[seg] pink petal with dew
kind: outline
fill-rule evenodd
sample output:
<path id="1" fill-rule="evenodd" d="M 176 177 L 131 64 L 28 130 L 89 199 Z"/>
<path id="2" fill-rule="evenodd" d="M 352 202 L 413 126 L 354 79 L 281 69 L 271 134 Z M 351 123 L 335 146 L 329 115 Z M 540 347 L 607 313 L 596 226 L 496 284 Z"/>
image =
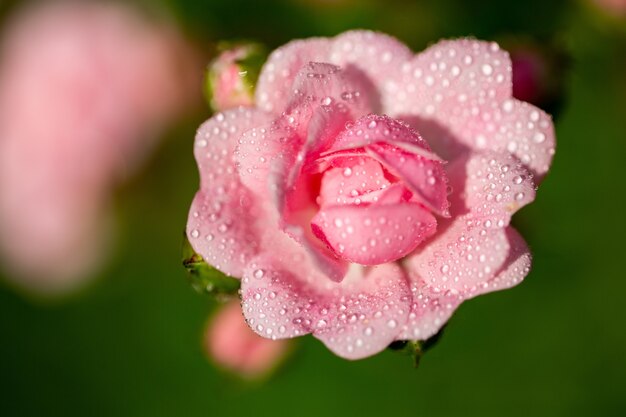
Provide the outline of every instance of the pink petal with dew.
<path id="1" fill-rule="evenodd" d="M 456 217 L 449 225 L 441 225 L 440 229 L 447 226 L 444 230 L 437 234 L 434 238 L 405 260 L 405 265 L 411 276 L 418 277 L 430 286 L 442 291 L 449 290 L 464 291 L 493 277 L 507 257 L 509 246 L 504 229 L 495 227 L 480 218 L 475 218 L 470 215 Z"/>
<path id="2" fill-rule="evenodd" d="M 376 92 L 364 75 L 351 68 L 344 69 L 328 63 L 308 62 L 298 73 L 294 81 L 291 95 L 286 110 L 288 114 L 305 104 L 314 108 L 320 107 L 327 108 L 332 104 L 338 105 L 341 111 L 350 113 L 354 119 L 369 113 L 378 107 L 376 99 Z"/>
<path id="3" fill-rule="evenodd" d="M 329 61 L 344 68 L 353 68 L 364 74 L 375 88 L 382 99 L 382 109 L 389 108 L 389 103 L 385 102 L 384 87 L 390 79 L 397 79 L 401 68 L 404 63 L 412 58 L 413 54 L 410 49 L 396 39 L 386 34 L 363 30 L 347 31 L 332 39 L 332 46 L 329 56 Z"/>
<path id="4" fill-rule="evenodd" d="M 448 179 L 441 162 L 427 159 L 421 156 L 409 154 L 405 151 L 382 144 L 375 144 L 367 148 L 368 153 L 381 162 L 387 170 L 404 182 L 409 189 L 413 192 L 416 199 L 435 213 L 445 217 L 449 217 L 448 186 Z"/>
<path id="5" fill-rule="evenodd" d="M 347 359 L 360 359 L 379 352 L 395 339 L 399 331 L 407 320 L 410 302 L 408 285 L 402 269 L 394 264 L 379 265 L 371 269 L 355 266 L 342 283 L 333 283 L 319 276 L 317 271 L 298 257 L 291 259 L 285 257 L 277 259 L 266 253 L 256 259 L 246 271 L 242 283 L 243 312 L 251 328 L 263 336 L 273 338 L 289 338 L 311 333 L 322 341 L 336 354 Z"/>
<path id="6" fill-rule="evenodd" d="M 405 123 L 385 116 L 371 114 L 363 117 L 346 126 L 344 131 L 337 137 L 331 147 L 325 152 L 328 153 L 360 148 L 379 142 L 385 143 L 396 146 L 415 153 L 421 156 L 435 160 L 440 160 L 436 155 L 432 153 L 428 144 L 418 133 Z"/>
<path id="7" fill-rule="evenodd" d="M 484 152 L 471 154 L 468 158 L 460 158 L 452 163 L 448 171 L 454 193 L 453 205 L 456 215 L 471 212 L 474 217 L 478 217 L 491 226 L 498 227 L 503 227 L 509 224 L 511 216 L 522 207 L 534 200 L 535 196 L 535 187 L 532 176 L 517 159 L 507 153 Z"/>
<path id="8" fill-rule="evenodd" d="M 303 141 L 291 127 L 282 119 L 250 129 L 239 138 L 234 156 L 240 180 L 249 190 L 261 198 L 268 199 L 275 191 L 276 185 L 271 180 L 281 178 L 273 172 L 278 160 L 287 159 L 290 165 L 298 151 L 302 147 Z"/>
<path id="9" fill-rule="evenodd" d="M 481 150 L 508 151 L 518 157 L 536 176 L 541 177 L 547 172 L 554 152 L 554 135 L 552 122 L 545 113 L 531 105 L 512 99 L 511 66 L 510 56 L 494 43 L 465 39 L 453 41 L 443 41 L 429 48 L 404 65 L 400 79 L 389 82 L 384 92 L 385 102 L 389 103 L 387 111 L 412 123 L 425 137 L 434 149 L 449 159 L 455 158 L 464 147 Z"/>
<path id="10" fill-rule="evenodd" d="M 299 71 L 295 81 L 294 93 L 290 95 L 288 108 L 283 115 L 272 122 L 249 132 L 241 138 L 237 151 L 237 162 L 242 180 L 251 190 L 255 190 L 262 196 L 268 196 L 268 187 L 283 187 L 290 188 L 298 178 L 304 165 L 310 162 L 320 150 L 325 148 L 351 118 L 369 110 L 368 105 L 360 100 L 349 106 L 341 102 L 342 91 L 354 89 L 352 80 L 335 66 L 328 64 L 308 63 Z M 277 173 L 272 178 L 281 180 L 279 184 L 271 183 L 269 174 L 273 167 L 288 169 Z"/>
<path id="11" fill-rule="evenodd" d="M 531 259 L 529 249 L 521 236 L 513 228 L 509 227 L 504 230 L 508 242 L 509 250 L 506 259 L 495 275 L 472 286 L 461 290 L 449 289 L 443 289 L 430 285 L 426 280 L 422 280 L 417 274 L 412 273 L 411 290 L 413 302 L 408 322 L 399 336 L 397 340 L 424 340 L 436 334 L 446 323 L 456 309 L 463 301 L 485 293 L 507 289 L 520 283 L 530 271 Z"/>
<path id="12" fill-rule="evenodd" d="M 311 224 L 314 234 L 325 243 L 339 256 L 352 262 L 364 265 L 375 265 L 396 260 L 401 258 L 412 251 L 423 241 L 435 232 L 437 223 L 435 218 L 419 204 L 413 203 L 399 203 L 384 205 L 347 205 L 323 207 L 313 219 Z"/>
<path id="13" fill-rule="evenodd" d="M 256 104 L 262 110 L 279 114 L 287 107 L 292 95 L 292 86 L 299 71 L 310 62 L 326 62 L 331 40 L 323 38 L 313 38 L 311 39 L 293 41 L 277 49 L 270 54 L 260 73 L 255 92 Z"/>
<path id="14" fill-rule="evenodd" d="M 421 202 L 437 213 L 446 214 L 448 209 L 447 190 L 447 178 L 441 162 L 437 156 L 431 153 L 428 144 L 412 129 L 407 125 L 385 116 L 370 115 L 359 119 L 348 127 L 338 136 L 329 152 L 337 152 L 338 157 L 343 154 L 337 151 L 365 147 L 369 155 L 383 164 L 387 170 L 403 180 Z M 330 157 L 334 154 L 327 154 L 326 158 Z"/>
<path id="15" fill-rule="evenodd" d="M 246 130 L 266 122 L 269 115 L 256 110 L 242 107 L 216 114 L 199 128 L 195 143 L 195 154 L 201 176 L 201 187 L 193 201 L 190 211 L 187 226 L 187 236 L 193 248 L 208 262 L 225 273 L 236 277 L 240 277 L 247 262 L 257 252 L 260 230 L 256 225 L 263 222 L 262 210 L 250 191 L 240 183 L 233 159 L 234 150 L 238 139 Z"/>
<path id="16" fill-rule="evenodd" d="M 362 202 L 374 202 L 377 201 L 368 197 L 375 191 L 383 190 L 389 187 L 391 183 L 386 177 L 380 163 L 370 158 L 364 157 L 359 158 L 349 157 L 339 161 L 335 159 L 335 163 L 339 166 L 326 170 L 323 175 L 318 200 L 318 205 L 323 206 L 349 204 L 359 204 Z"/>

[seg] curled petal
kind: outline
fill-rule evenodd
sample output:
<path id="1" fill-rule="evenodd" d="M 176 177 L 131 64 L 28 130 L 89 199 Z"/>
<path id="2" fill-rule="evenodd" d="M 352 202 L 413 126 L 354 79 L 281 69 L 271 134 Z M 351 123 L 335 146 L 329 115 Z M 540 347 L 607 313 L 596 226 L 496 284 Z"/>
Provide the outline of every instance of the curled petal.
<path id="1" fill-rule="evenodd" d="M 325 243 L 339 256 L 352 262 L 364 265 L 375 265 L 396 260 L 411 252 L 419 244 L 435 232 L 437 223 L 434 217 L 420 205 L 415 203 L 399 203 L 388 205 L 348 205 L 324 207 L 316 214 L 311 223 L 314 234 Z"/>
<path id="2" fill-rule="evenodd" d="M 345 150 L 363 147 L 369 155 L 383 164 L 387 170 L 404 181 L 420 200 L 425 205 L 438 213 L 446 215 L 448 210 L 447 189 L 447 178 L 440 159 L 430 151 L 430 148 L 418 133 L 405 124 L 385 116 L 370 115 L 361 118 L 349 126 L 338 136 L 329 152 L 334 152 L 323 157 L 327 159 L 333 156 L 342 157 Z"/>
<path id="3" fill-rule="evenodd" d="M 383 190 L 391 185 L 379 163 L 369 158 L 346 158 L 342 161 L 336 161 L 336 167 L 326 170 L 322 179 L 320 193 L 318 202 L 321 206 L 347 204 L 358 204 L 362 202 L 375 202 L 369 197 L 377 191 Z"/>
<path id="4" fill-rule="evenodd" d="M 423 204 L 438 214 L 447 217 L 449 216 L 449 205 L 447 193 L 447 189 L 448 181 L 447 176 L 440 162 L 427 159 L 420 156 L 410 155 L 405 152 L 392 147 L 376 144 L 367 148 L 368 153 L 375 157 L 378 160 L 393 174 L 403 180 L 406 184 L 414 193 L 416 198 Z"/>
<path id="5" fill-rule="evenodd" d="M 332 283 L 319 277 L 318 273 L 301 260 L 296 264 L 285 259 L 277 260 L 265 255 L 256 259 L 245 273 L 242 283 L 243 312 L 251 328 L 264 337 L 277 338 L 288 338 L 310 333 L 321 340 L 336 354 L 348 359 L 358 359 L 378 353 L 394 340 L 407 319 L 410 302 L 408 285 L 401 268 L 394 264 L 380 265 L 369 270 L 356 266 L 342 283 Z"/>
<path id="6" fill-rule="evenodd" d="M 360 118 L 353 123 L 347 125 L 345 129 L 336 139 L 332 146 L 327 153 L 360 148 L 376 143 L 384 143 L 401 147 L 409 152 L 415 149 L 413 152 L 420 156 L 435 160 L 440 160 L 437 156 L 432 153 L 428 144 L 420 135 L 407 124 L 389 117 L 371 114 Z"/>

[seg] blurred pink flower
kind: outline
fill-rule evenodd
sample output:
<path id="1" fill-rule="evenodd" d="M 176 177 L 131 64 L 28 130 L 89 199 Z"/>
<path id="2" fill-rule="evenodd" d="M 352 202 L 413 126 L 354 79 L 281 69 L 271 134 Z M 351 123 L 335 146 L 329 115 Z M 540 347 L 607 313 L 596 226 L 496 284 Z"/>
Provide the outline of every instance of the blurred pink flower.
<path id="1" fill-rule="evenodd" d="M 154 145 L 159 132 L 185 109 L 196 103 L 201 74 L 194 69 L 196 57 L 170 25 L 149 21 L 126 5 L 73 1 L 61 1 L 27 6 L 16 15 L 6 29 L 0 49 L 0 251 L 10 278 L 22 285 L 41 292 L 61 292 L 72 288 L 95 270 L 105 253 L 110 230 L 107 207 L 111 187 L 135 170 Z"/>
<path id="2" fill-rule="evenodd" d="M 216 114 L 198 129 L 194 150 L 202 182 L 190 209 L 187 233 L 194 250 L 223 272 L 241 279 L 242 310 L 252 330 L 267 338 L 289 338 L 311 333 L 339 356 L 355 360 L 377 353 L 395 340 L 426 339 L 436 334 L 463 301 L 483 293 L 508 288 L 520 282 L 530 270 L 530 253 L 523 239 L 509 224 L 512 214 L 534 200 L 536 184 L 548 171 L 556 145 L 551 118 L 538 108 L 513 98 L 510 56 L 496 44 L 469 39 L 441 41 L 417 56 L 393 37 L 368 31 L 351 31 L 336 37 L 294 41 L 273 52 L 262 70 L 256 90 L 255 107 L 235 109 Z"/>
<path id="3" fill-rule="evenodd" d="M 595 4 L 607 13 L 613 15 L 617 17 L 622 17 L 626 16 L 626 0 L 593 0 Z"/>
<path id="4" fill-rule="evenodd" d="M 218 310 L 207 326 L 204 340 L 206 352 L 216 364 L 245 378 L 257 378 L 267 374 L 285 357 L 288 349 L 288 344 L 286 340 L 271 340 L 258 336 L 246 324 L 238 301 L 232 301 Z"/>

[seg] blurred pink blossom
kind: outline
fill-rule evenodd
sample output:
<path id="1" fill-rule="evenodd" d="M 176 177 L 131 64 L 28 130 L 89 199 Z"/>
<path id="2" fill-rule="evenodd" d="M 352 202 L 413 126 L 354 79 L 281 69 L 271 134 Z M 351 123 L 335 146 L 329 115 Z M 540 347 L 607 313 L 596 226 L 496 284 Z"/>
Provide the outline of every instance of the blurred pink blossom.
<path id="1" fill-rule="evenodd" d="M 604 11 L 609 14 L 613 15 L 617 17 L 622 17 L 626 16 L 626 0 L 593 0 L 597 6 L 598 6 Z"/>
<path id="2" fill-rule="evenodd" d="M 195 54 L 171 25 L 149 20 L 126 5 L 73 1 L 29 4 L 17 13 L 6 29 L 0 48 L 0 254 L 10 279 L 39 292 L 62 292 L 70 289 L 92 273 L 104 258 L 111 231 L 107 206 L 112 187 L 135 170 L 154 146 L 159 133 L 186 109 L 198 102 L 197 92 L 202 74 L 197 69 Z"/>
<path id="3" fill-rule="evenodd" d="M 246 324 L 238 301 L 232 301 L 221 308 L 210 321 L 205 333 L 205 348 L 207 353 L 216 364 L 245 378 L 257 378 L 267 374 L 285 357 L 288 349 L 288 340 L 270 340 L 257 335 Z"/>

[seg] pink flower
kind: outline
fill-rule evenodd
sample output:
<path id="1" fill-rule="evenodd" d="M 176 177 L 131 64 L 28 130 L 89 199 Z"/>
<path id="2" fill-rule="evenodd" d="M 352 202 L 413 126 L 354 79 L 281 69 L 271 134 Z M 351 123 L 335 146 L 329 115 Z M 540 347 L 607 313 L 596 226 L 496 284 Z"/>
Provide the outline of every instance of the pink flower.
<path id="1" fill-rule="evenodd" d="M 622 17 L 626 16 L 626 0 L 594 0 L 594 3 L 604 11 L 610 15 L 612 15 L 615 17 Z"/>
<path id="2" fill-rule="evenodd" d="M 286 355 L 288 348 L 287 340 L 268 340 L 257 335 L 248 327 L 244 319 L 238 302 L 231 302 L 218 311 L 207 327 L 204 340 L 206 352 L 216 364 L 245 378 L 258 378 L 270 372 Z"/>
<path id="3" fill-rule="evenodd" d="M 552 121 L 543 111 L 512 98 L 510 58 L 496 44 L 467 39 L 439 42 L 417 56 L 391 36 L 365 31 L 350 31 L 331 39 L 321 38 L 292 42 L 273 52 L 262 70 L 256 90 L 256 106 L 218 113 L 200 127 L 194 146 L 202 182 L 190 209 L 187 232 L 193 248 L 222 272 L 240 278 L 244 314 L 251 328 L 267 338 L 288 338 L 311 333 L 339 356 L 355 360 L 377 353 L 395 340 L 426 339 L 435 334 L 465 299 L 518 284 L 530 270 L 530 254 L 524 241 L 508 222 L 515 211 L 535 199 L 535 182 L 548 172 L 555 146 Z"/>
<path id="4" fill-rule="evenodd" d="M 195 102 L 201 74 L 194 74 L 195 56 L 171 26 L 150 22 L 126 5 L 73 2 L 48 2 L 27 6 L 16 15 L 7 27 L 0 48 L 0 253 L 11 278 L 19 284 L 41 292 L 59 292 L 71 289 L 93 272 L 105 255 L 110 232 L 109 195 L 112 187 L 135 170 L 154 145 L 159 132 L 183 110 Z"/>

